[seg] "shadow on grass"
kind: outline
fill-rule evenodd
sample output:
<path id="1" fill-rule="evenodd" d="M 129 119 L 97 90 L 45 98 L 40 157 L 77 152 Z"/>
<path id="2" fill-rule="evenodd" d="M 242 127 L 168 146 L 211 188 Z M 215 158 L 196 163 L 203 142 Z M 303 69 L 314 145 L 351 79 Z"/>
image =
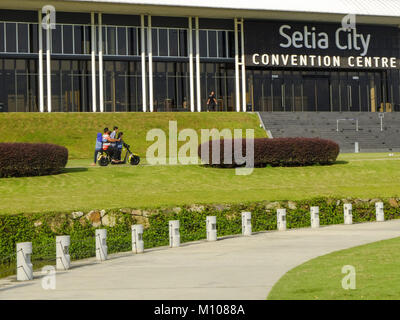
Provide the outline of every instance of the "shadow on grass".
<path id="1" fill-rule="evenodd" d="M 88 168 L 82 167 L 78 167 L 74 168 L 66 168 L 62 169 L 62 172 L 61 170 L 60 174 L 69 173 L 77 173 L 84 172 L 88 171 Z"/>

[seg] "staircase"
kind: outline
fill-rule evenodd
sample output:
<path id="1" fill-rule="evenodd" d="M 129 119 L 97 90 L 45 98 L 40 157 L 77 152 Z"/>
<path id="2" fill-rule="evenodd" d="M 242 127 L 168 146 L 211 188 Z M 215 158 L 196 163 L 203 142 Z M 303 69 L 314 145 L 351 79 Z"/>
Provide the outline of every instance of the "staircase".
<path id="1" fill-rule="evenodd" d="M 342 152 L 354 152 L 355 148 L 355 142 L 358 142 L 360 152 L 377 152 L 400 151 L 400 113 L 385 113 L 383 120 L 383 131 L 381 131 L 381 125 L 379 113 L 359 112 L 260 112 L 260 117 L 266 129 L 269 130 L 274 138 L 283 137 L 316 137 L 333 140 L 338 143 Z M 337 131 L 337 119 L 352 119 L 352 120 L 339 120 L 339 131 Z M 356 119 L 358 119 L 358 132 L 356 129 Z"/>

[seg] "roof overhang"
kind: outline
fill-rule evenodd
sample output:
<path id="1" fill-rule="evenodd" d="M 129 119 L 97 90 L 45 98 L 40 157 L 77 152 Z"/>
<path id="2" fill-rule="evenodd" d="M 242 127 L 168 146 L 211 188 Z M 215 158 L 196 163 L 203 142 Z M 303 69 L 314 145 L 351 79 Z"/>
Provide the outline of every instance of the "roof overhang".
<path id="1" fill-rule="evenodd" d="M 130 14 L 135 15 L 142 14 L 158 16 L 166 16 L 183 17 L 196 16 L 208 18 L 230 19 L 234 18 L 276 20 L 307 21 L 332 22 L 339 23 L 345 14 L 342 12 L 325 12 L 299 11 L 262 9 L 253 7 L 247 8 L 232 7 L 222 6 L 200 5 L 199 1 L 145 1 L 123 0 L 17 0 L 1 0 L 0 9 L 29 10 L 38 10 L 46 5 L 53 5 L 58 11 L 73 12 L 100 12 L 114 14 Z M 400 15 L 376 15 L 366 13 L 362 14 L 357 14 L 357 23 L 393 25 L 400 25 Z"/>

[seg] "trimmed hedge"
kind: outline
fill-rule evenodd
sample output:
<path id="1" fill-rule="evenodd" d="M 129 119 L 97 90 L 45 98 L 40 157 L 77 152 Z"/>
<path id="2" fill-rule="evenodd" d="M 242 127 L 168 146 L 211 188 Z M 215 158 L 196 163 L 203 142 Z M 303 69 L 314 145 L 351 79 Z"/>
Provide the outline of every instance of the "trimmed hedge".
<path id="1" fill-rule="evenodd" d="M 375 208 L 375 202 L 381 199 L 365 200 L 347 200 L 320 198 L 310 200 L 298 201 L 294 204 L 286 201 L 272 203 L 262 202 L 256 202 L 239 204 L 188 206 L 181 207 L 179 212 L 174 208 L 164 208 L 145 210 L 141 211 L 143 215 L 137 215 L 139 210 L 128 209 L 114 210 L 108 210 L 107 215 L 114 215 L 116 219 L 115 227 L 100 226 L 108 230 L 107 243 L 109 253 L 131 251 L 131 225 L 139 223 L 145 225 L 144 238 L 145 248 L 168 245 L 169 241 L 168 231 L 168 220 L 180 220 L 181 241 L 185 242 L 206 239 L 206 216 L 211 215 L 217 216 L 217 228 L 218 236 L 241 234 L 241 211 L 248 211 L 252 212 L 252 232 L 275 230 L 277 226 L 276 211 L 278 207 L 287 209 L 287 228 L 294 228 L 310 227 L 310 206 L 320 206 L 320 225 L 343 224 L 343 203 L 353 203 L 353 223 L 376 221 Z M 35 267 L 39 267 L 44 264 L 55 263 L 55 235 L 71 235 L 70 255 L 73 260 L 95 256 L 95 228 L 84 216 L 75 218 L 69 213 L 41 213 L 39 214 L 0 215 L 0 277 L 15 273 L 15 253 L 16 243 L 28 241 L 33 242 L 33 253 L 32 260 Z M 400 207 L 389 200 L 384 200 L 385 220 L 400 219 Z"/>
<path id="2" fill-rule="evenodd" d="M 254 139 L 254 167 L 263 167 L 268 165 L 273 166 L 306 166 L 318 164 L 323 165 L 331 164 L 335 162 L 339 153 L 339 145 L 333 141 L 317 138 L 276 138 L 272 139 L 264 138 Z M 202 148 L 208 149 L 206 144 L 203 148 L 204 143 L 198 147 L 198 155 L 204 163 L 217 167 L 235 167 L 240 166 L 235 162 L 234 153 L 234 148 L 235 140 L 221 140 L 217 141 L 212 141 L 206 142 L 209 152 L 208 159 L 206 155 L 202 156 Z M 232 164 L 227 163 L 224 158 L 225 143 L 232 146 Z M 219 152 L 215 157 L 219 163 L 213 163 L 213 144 L 219 147 Z M 246 156 L 246 139 L 242 139 L 242 156 Z M 214 148 L 215 152 L 218 152 L 218 148 Z M 240 139 L 237 143 L 240 145 Z"/>
<path id="3" fill-rule="evenodd" d="M 64 147 L 52 144 L 34 143 L 0 143 L 0 177 L 11 177 L 34 176 L 57 174 L 66 166 L 68 159 L 68 149 Z"/>

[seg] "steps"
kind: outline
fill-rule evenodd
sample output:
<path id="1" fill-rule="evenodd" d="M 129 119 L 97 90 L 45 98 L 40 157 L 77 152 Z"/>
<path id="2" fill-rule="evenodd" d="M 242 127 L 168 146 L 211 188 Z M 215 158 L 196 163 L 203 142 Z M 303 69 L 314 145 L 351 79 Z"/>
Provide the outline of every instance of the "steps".
<path id="1" fill-rule="evenodd" d="M 355 141 L 359 143 L 360 152 L 381 152 L 400 151 L 400 113 L 385 113 L 383 121 L 383 131 L 381 131 L 380 119 L 378 113 L 359 112 L 260 112 L 260 116 L 266 129 L 271 131 L 273 138 L 286 137 L 316 137 L 333 140 L 338 143 L 342 152 L 354 152 Z M 337 119 L 347 119 L 349 120 L 339 121 L 339 131 L 337 131 Z M 356 119 L 358 119 L 358 131 L 356 131 Z"/>

